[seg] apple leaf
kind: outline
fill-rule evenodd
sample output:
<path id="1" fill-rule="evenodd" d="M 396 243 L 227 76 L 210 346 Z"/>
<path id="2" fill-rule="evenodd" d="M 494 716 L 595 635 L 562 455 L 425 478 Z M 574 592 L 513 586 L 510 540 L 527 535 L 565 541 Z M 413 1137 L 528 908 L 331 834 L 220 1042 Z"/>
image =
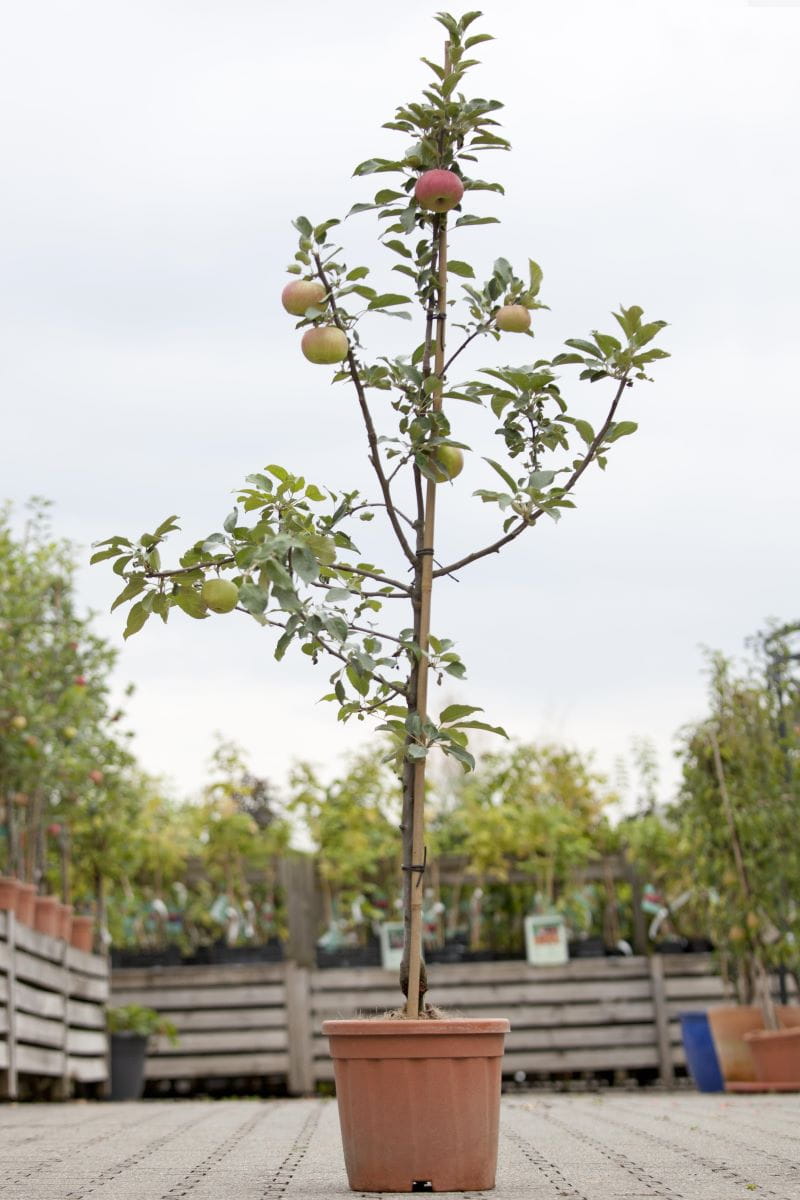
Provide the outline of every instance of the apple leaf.
<path id="1" fill-rule="evenodd" d="M 375 297 L 368 305 L 369 309 L 373 310 L 394 305 L 411 303 L 411 299 L 406 296 L 398 294 L 387 293 Z"/>
<path id="2" fill-rule="evenodd" d="M 185 613 L 194 619 L 203 619 L 207 617 L 208 613 L 207 607 L 199 592 L 190 587 L 179 586 L 173 594 L 173 602 Z"/>
<path id="3" fill-rule="evenodd" d="M 132 577 L 123 590 L 114 600 L 111 607 L 111 611 L 114 611 L 117 607 L 138 595 L 145 588 L 145 579 L 144 575 L 136 575 Z"/>
<path id="4" fill-rule="evenodd" d="M 475 278 L 474 270 L 470 264 L 459 260 L 450 260 L 447 264 L 447 271 L 464 278 Z"/>
<path id="5" fill-rule="evenodd" d="M 497 472 L 507 485 L 514 493 L 517 489 L 517 483 L 509 473 L 499 464 L 495 461 L 489 458 L 483 459 Z"/>
<path id="6" fill-rule="evenodd" d="M 606 443 L 611 443 L 624 436 L 628 436 L 636 432 L 638 428 L 638 423 L 631 421 L 622 421 L 612 426 L 605 438 Z"/>
<path id="7" fill-rule="evenodd" d="M 126 627 L 123 634 L 124 639 L 126 640 L 141 629 L 149 618 L 150 614 L 150 610 L 146 607 L 143 602 L 139 602 L 133 605 L 129 612 Z"/>
<path id="8" fill-rule="evenodd" d="M 440 723 L 447 724 L 460 720 L 465 717 L 471 716 L 473 713 L 483 711 L 481 707 L 456 704 L 452 704 L 443 709 L 439 717 Z"/>
<path id="9" fill-rule="evenodd" d="M 268 600 L 268 594 L 260 587 L 250 581 L 246 581 L 239 587 L 239 601 L 244 608 L 251 614 L 259 614 L 264 612 L 266 608 Z"/>
<path id="10" fill-rule="evenodd" d="M 480 217 L 470 214 L 465 214 L 456 220 L 454 227 L 461 227 L 471 225 L 478 225 L 492 223 L 499 223 L 499 219 L 495 217 Z"/>

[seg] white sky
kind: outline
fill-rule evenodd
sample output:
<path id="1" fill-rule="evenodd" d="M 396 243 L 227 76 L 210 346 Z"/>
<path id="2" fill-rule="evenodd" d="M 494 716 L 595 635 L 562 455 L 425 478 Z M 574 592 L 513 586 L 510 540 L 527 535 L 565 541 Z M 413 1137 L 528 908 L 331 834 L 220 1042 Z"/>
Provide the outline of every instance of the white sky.
<path id="1" fill-rule="evenodd" d="M 588 750 L 608 772 L 635 735 L 654 738 L 669 780 L 674 731 L 703 710 L 702 643 L 735 653 L 767 617 L 798 618 L 797 502 L 800 165 L 797 158 L 799 4 L 538 2 L 489 0 L 477 30 L 494 33 L 466 90 L 504 100 L 512 154 L 487 156 L 479 174 L 503 180 L 507 198 L 480 202 L 504 223 L 459 233 L 459 251 L 484 275 L 497 255 L 542 263 L 549 312 L 537 318 L 538 342 L 509 338 L 462 356 L 463 370 L 556 353 L 563 338 L 613 327 L 608 313 L 622 301 L 671 322 L 663 343 L 675 356 L 625 402 L 641 428 L 582 489 L 577 510 L 439 589 L 434 602 L 434 631 L 457 639 L 471 679 L 442 698 L 476 703 L 518 738 L 554 737 Z M 307 365 L 278 299 L 294 247 L 293 216 L 340 216 L 386 178 L 350 179 L 354 164 L 374 155 L 403 153 L 404 137 L 379 128 L 427 79 L 418 56 L 439 57 L 443 38 L 428 2 L 279 4 L 269 0 L 30 0 L 6 7 L 0 58 L 0 213 L 3 433 L 0 443 L 0 498 L 51 497 L 58 530 L 83 546 L 112 533 L 140 533 L 176 511 L 189 541 L 218 528 L 245 473 L 278 461 L 334 488 L 368 481 L 355 404 L 344 388 L 329 389 L 327 369 Z M 269 636 L 239 614 L 196 623 L 175 614 L 167 629 L 152 620 L 121 652 L 118 679 L 138 685 L 129 711 L 142 764 L 187 791 L 200 783 L 215 729 L 244 743 L 255 770 L 281 784 L 292 760 L 303 755 L 333 769 L 341 750 L 367 740 L 365 726 L 339 726 L 333 707 L 316 705 L 328 677 L 297 654 L 276 665 Z M 490 481 L 479 455 L 495 451 L 489 438 L 441 503 L 441 556 L 492 538 L 491 513 L 469 494 Z M 122 619 L 107 614 L 117 580 L 103 565 L 81 573 L 81 596 L 108 637 L 121 643 Z M 368 215 L 347 223 L 342 234 L 349 262 L 379 265 L 388 284 L 391 257 L 369 241 L 375 226 Z M 374 322 L 367 339 L 374 354 L 416 344 L 410 325 L 386 320 Z M 582 384 L 585 416 L 600 414 L 606 394 Z M 372 552 L 388 568 L 388 548 Z"/>

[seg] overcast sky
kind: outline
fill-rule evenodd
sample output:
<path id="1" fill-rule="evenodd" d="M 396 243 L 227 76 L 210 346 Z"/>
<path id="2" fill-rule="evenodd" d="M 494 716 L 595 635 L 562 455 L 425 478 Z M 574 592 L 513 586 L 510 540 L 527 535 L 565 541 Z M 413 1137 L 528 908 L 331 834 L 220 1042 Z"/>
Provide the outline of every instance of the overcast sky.
<path id="1" fill-rule="evenodd" d="M 641 431 L 614 450 L 606 475 L 595 470 L 558 528 L 549 523 L 437 590 L 433 630 L 458 641 L 470 681 L 445 695 L 477 704 L 518 739 L 555 738 L 589 751 L 608 772 L 636 735 L 656 741 L 668 782 L 675 731 L 703 711 L 702 644 L 736 653 L 767 618 L 798 619 L 797 509 L 800 166 L 797 151 L 800 6 L 777 3 L 488 0 L 478 31 L 493 32 L 466 91 L 503 100 L 512 153 L 486 158 L 479 174 L 503 180 L 506 199 L 479 198 L 504 224 L 460 231 L 457 251 L 483 276 L 500 253 L 522 267 L 529 255 L 543 265 L 546 313 L 536 317 L 537 343 L 510 337 L 461 356 L 462 370 L 556 353 L 564 338 L 614 326 L 608 314 L 621 302 L 671 322 L 662 343 L 674 355 L 625 400 Z M 373 155 L 402 155 L 405 137 L 379 127 L 427 81 L 419 56 L 440 57 L 443 35 L 423 0 L 276 3 L 271 0 L 30 0 L 6 7 L 0 56 L 2 412 L 0 495 L 20 504 L 33 493 L 53 499 L 56 531 L 82 546 L 114 533 L 140 534 L 173 512 L 181 515 L 185 542 L 218 529 L 245 474 L 277 461 L 333 488 L 369 482 L 353 397 L 299 355 L 298 336 L 278 303 L 296 238 L 289 221 L 301 212 L 318 221 L 371 197 L 376 179 L 352 180 L 353 165 Z M 270 635 L 239 614 L 196 623 L 176 613 L 166 629 L 153 621 L 121 650 L 117 681 L 138 687 L 129 711 L 142 764 L 187 792 L 200 784 L 215 729 L 244 743 L 255 771 L 281 784 L 293 759 L 306 756 L 332 771 L 342 750 L 367 741 L 366 727 L 338 725 L 332 706 L 316 704 L 328 676 L 297 653 L 276 665 Z M 441 505 L 439 552 L 447 558 L 492 537 L 492 515 L 470 492 L 491 482 L 480 456 L 497 450 L 481 443 Z M 121 646 L 122 617 L 107 615 L 117 579 L 102 565 L 80 572 L 80 594 L 106 636 Z M 341 233 L 348 261 L 373 263 L 388 284 L 391 256 L 371 242 L 376 227 L 369 215 L 348 222 Z M 364 334 L 373 355 L 418 342 L 405 323 L 377 319 Z M 600 415 L 608 389 L 570 385 L 586 417 Z M 460 410 L 451 417 L 468 442 L 478 426 Z M 373 552 L 386 567 L 391 563 L 389 543 Z"/>

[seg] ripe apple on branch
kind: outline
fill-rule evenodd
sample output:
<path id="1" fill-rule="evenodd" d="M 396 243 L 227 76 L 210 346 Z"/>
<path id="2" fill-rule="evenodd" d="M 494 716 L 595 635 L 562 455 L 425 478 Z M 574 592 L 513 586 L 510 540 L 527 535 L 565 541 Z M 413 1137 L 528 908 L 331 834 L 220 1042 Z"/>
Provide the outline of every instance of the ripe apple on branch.
<path id="1" fill-rule="evenodd" d="M 406 291 L 383 290 L 369 283 L 370 266 L 349 266 L 331 231 L 343 225 L 337 217 L 315 224 L 302 215 L 293 222 L 299 238 L 281 303 L 302 331 L 301 350 L 309 362 L 334 365 L 333 383 L 349 387 L 354 406 L 347 436 L 363 435 L 376 486 L 367 496 L 343 483 L 325 489 L 275 462 L 248 476 L 221 528 L 185 550 L 174 567 L 161 567 L 160 546 L 177 527 L 174 516 L 137 541 L 116 535 L 101 543 L 92 561 L 111 558 L 126 584 L 113 604 L 129 606 L 125 638 L 139 631 L 153 613 L 166 622 L 175 607 L 196 619 L 235 608 L 275 633 L 277 661 L 294 645 L 315 664 L 327 660 L 332 670 L 324 698 L 337 707 L 339 720 L 375 718 L 403 784 L 404 948 L 401 982 L 408 1017 L 425 1012 L 426 981 L 421 940 L 424 857 L 423 800 L 427 759 L 438 750 L 469 769 L 474 765 L 467 741 L 472 730 L 504 731 L 478 718 L 478 706 L 454 703 L 435 713 L 428 686 L 467 673 L 452 641 L 431 631 L 431 595 L 463 583 L 465 568 L 506 548 L 546 517 L 555 521 L 574 507 L 577 486 L 591 465 L 604 469 L 615 443 L 636 431 L 635 421 L 618 418 L 623 396 L 665 352 L 652 344 L 665 322 L 647 321 L 637 304 L 614 313 L 617 330 L 567 340 L 567 351 L 499 367 L 478 367 L 465 379 L 460 372 L 481 339 L 522 332 L 532 338 L 531 313 L 540 310 L 541 267 L 529 258 L 524 278 L 499 256 L 482 285 L 464 255 L 470 227 L 498 222 L 496 217 L 470 211 L 477 195 L 503 193 L 501 184 L 472 175 L 479 156 L 510 147 L 498 131 L 499 101 L 465 96 L 462 81 L 476 63 L 468 52 L 489 36 L 467 32 L 480 14 L 437 14 L 449 37 L 443 66 L 424 60 L 434 76 L 419 101 L 400 106 L 386 127 L 401 133 L 407 148 L 397 159 L 371 158 L 356 166 L 355 176 L 389 176 L 370 201 L 357 202 L 347 215 L 376 214 L 379 246 L 391 254 Z M 497 514 L 497 534 L 469 552 L 453 555 L 435 529 L 436 495 L 442 482 L 459 488 L 465 450 L 472 449 L 473 471 L 482 467 L 486 478 L 472 496 Z M 389 356 L 372 351 L 376 317 L 418 321 L 405 355 Z M 486 445 L 502 446 L 499 458 L 459 442 L 457 414 L 463 402 L 479 407 L 486 418 Z M 358 547 L 359 523 L 378 516 L 385 522 L 387 566 L 365 561 Z M 611 384 L 605 412 L 599 416 L 593 387 L 588 410 L 577 410 L 573 382 L 562 385 L 560 371 L 575 366 L 581 381 Z"/>

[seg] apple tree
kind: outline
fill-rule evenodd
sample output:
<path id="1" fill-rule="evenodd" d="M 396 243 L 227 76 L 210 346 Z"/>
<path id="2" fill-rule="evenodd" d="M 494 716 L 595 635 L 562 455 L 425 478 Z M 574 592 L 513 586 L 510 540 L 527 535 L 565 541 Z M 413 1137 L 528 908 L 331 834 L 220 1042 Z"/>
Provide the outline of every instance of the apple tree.
<path id="1" fill-rule="evenodd" d="M 427 985 L 421 954 L 422 878 L 426 863 L 423 812 L 426 761 L 437 750 L 470 768 L 469 731 L 489 728 L 473 704 L 449 704 L 435 712 L 428 683 L 465 676 L 465 665 L 445 632 L 431 629 L 431 591 L 514 543 L 546 519 L 555 521 L 574 507 L 577 488 L 590 467 L 605 468 L 619 441 L 636 430 L 636 422 L 620 415 L 624 395 L 665 352 L 653 345 L 665 322 L 648 320 L 635 303 L 615 312 L 616 330 L 569 339 L 564 350 L 550 357 L 528 351 L 541 308 L 542 269 L 531 258 L 521 270 L 500 256 L 482 283 L 465 255 L 470 228 L 498 220 L 472 211 L 473 199 L 504 190 L 477 173 L 477 160 L 509 148 L 496 119 L 502 103 L 464 94 L 465 79 L 476 62 L 471 52 L 491 35 L 472 31 L 478 11 L 459 18 L 439 13 L 447 38 L 443 62 L 426 60 L 431 80 L 419 98 L 399 107 L 386 127 L 400 134 L 407 148 L 395 158 L 371 157 L 356 166 L 356 177 L 383 177 L 371 200 L 353 205 L 347 217 L 370 213 L 377 221 L 377 244 L 390 254 L 403 291 L 372 286 L 369 265 L 348 264 L 339 241 L 341 220 L 296 218 L 297 244 L 282 302 L 302 333 L 301 350 L 309 362 L 333 367 L 333 383 L 350 388 L 374 479 L 374 494 L 363 494 L 341 482 L 327 488 L 284 466 L 270 464 L 247 478 L 221 528 L 185 550 L 176 562 L 162 563 L 163 543 L 178 525 L 172 516 L 139 540 L 115 535 L 98 544 L 93 561 L 109 559 L 124 585 L 113 606 L 128 606 L 126 638 L 138 632 L 153 614 L 166 622 L 175 608 L 197 620 L 235 610 L 276 635 L 275 658 L 296 647 L 315 664 L 326 658 L 333 668 L 325 698 L 338 707 L 339 720 L 374 718 L 394 742 L 392 756 L 403 785 L 402 844 L 406 941 L 401 977 L 407 1016 L 419 1016 Z M 487 479 L 474 498 L 497 513 L 497 535 L 466 553 L 452 554 L 434 534 L 437 491 L 454 483 L 471 448 L 462 441 L 451 415 L 466 403 L 482 410 L 486 418 L 486 441 L 501 450 L 482 454 Z M 405 355 L 382 355 L 371 350 L 375 320 L 384 316 L 418 321 Z M 481 341 L 509 338 L 523 349 L 510 364 L 461 373 Z M 603 417 L 587 419 L 559 373 L 573 368 L 588 388 L 610 388 Z M 372 561 L 359 551 L 359 523 L 377 517 L 387 526 L 386 566 Z"/>

